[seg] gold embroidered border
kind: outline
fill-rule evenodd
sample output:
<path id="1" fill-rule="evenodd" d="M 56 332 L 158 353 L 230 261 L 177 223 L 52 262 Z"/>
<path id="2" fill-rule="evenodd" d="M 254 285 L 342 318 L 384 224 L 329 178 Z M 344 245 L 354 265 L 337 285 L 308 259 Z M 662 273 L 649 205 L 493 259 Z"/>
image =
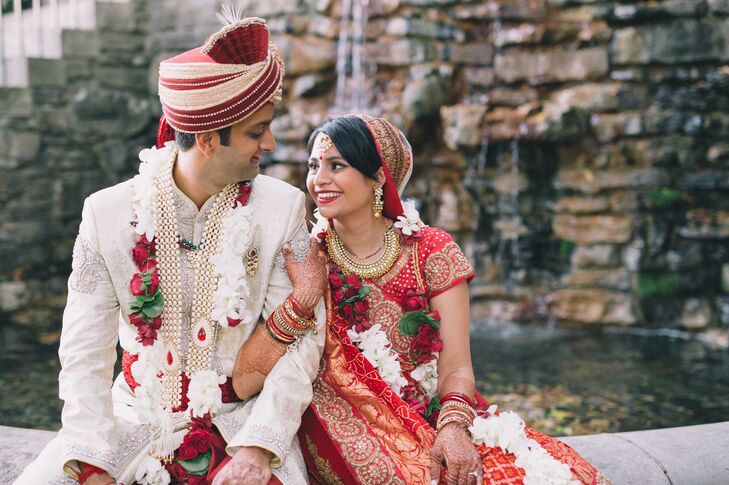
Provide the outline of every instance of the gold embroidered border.
<path id="1" fill-rule="evenodd" d="M 437 292 L 447 288 L 455 281 L 461 278 L 470 276 L 473 272 L 473 270 L 465 256 L 460 249 L 456 242 L 450 241 L 440 250 L 430 254 L 427 258 L 425 264 L 425 272 L 426 278 L 430 292 Z"/>
<path id="2" fill-rule="evenodd" d="M 307 448 L 315 463 L 315 466 L 319 475 L 325 480 L 327 485 L 344 485 L 344 483 L 336 474 L 332 468 L 331 464 L 324 458 L 319 455 L 316 446 L 308 435 L 305 436 Z"/>

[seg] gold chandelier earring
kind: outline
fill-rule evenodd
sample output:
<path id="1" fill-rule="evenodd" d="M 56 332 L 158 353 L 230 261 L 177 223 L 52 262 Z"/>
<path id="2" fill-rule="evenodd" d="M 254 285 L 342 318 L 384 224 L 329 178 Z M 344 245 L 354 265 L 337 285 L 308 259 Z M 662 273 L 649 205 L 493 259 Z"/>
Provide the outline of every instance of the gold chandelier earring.
<path id="1" fill-rule="evenodd" d="M 374 195 L 373 210 L 375 218 L 380 218 L 382 214 L 383 208 L 383 190 L 381 186 L 376 186 L 374 189 Z"/>

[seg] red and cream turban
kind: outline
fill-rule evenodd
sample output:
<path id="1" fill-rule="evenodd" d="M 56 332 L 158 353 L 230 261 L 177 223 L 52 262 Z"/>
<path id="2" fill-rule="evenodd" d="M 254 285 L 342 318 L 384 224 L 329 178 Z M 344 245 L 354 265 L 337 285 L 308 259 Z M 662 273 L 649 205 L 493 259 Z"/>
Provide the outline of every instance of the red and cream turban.
<path id="1" fill-rule="evenodd" d="M 269 41 L 269 31 L 264 19 L 249 17 L 231 23 L 210 37 L 202 46 L 163 61 L 159 69 L 159 95 L 163 110 L 158 136 L 158 147 L 174 137 L 174 130 L 190 133 L 202 133 L 231 126 L 246 118 L 268 102 L 278 103 L 281 99 L 284 64 L 274 44 Z"/>

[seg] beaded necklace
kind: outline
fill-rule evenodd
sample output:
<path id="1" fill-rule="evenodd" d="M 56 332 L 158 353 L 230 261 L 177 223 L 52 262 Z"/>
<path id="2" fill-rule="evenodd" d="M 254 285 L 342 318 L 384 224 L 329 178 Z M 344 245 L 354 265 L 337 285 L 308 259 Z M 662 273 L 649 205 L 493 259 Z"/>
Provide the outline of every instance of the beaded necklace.
<path id="1" fill-rule="evenodd" d="M 400 255 L 401 247 L 400 238 L 391 225 L 385 232 L 383 245 L 384 249 L 382 256 L 376 261 L 372 263 L 364 263 L 356 261 L 350 256 L 343 242 L 336 232 L 333 227 L 329 227 L 326 234 L 327 250 L 330 258 L 348 274 L 355 274 L 363 279 L 375 279 L 380 277 L 387 273 L 395 263 Z"/>

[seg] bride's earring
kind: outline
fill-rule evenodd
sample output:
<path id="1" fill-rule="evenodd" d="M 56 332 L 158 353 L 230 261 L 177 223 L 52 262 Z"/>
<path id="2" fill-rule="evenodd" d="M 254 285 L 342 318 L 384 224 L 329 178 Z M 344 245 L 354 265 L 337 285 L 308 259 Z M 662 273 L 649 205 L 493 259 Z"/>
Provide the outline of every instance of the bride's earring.
<path id="1" fill-rule="evenodd" d="M 383 208 L 383 190 L 381 186 L 376 186 L 374 189 L 374 195 L 373 210 L 375 218 L 380 218 L 382 214 Z"/>

